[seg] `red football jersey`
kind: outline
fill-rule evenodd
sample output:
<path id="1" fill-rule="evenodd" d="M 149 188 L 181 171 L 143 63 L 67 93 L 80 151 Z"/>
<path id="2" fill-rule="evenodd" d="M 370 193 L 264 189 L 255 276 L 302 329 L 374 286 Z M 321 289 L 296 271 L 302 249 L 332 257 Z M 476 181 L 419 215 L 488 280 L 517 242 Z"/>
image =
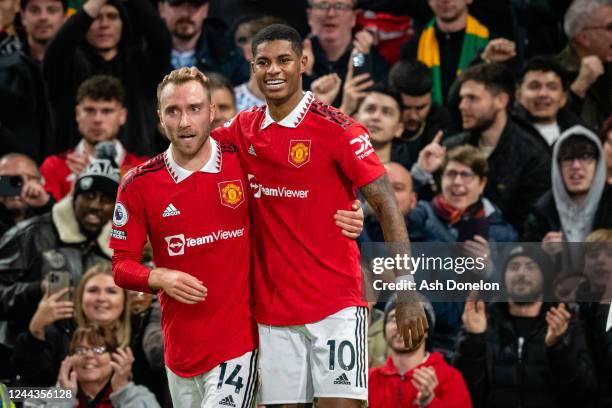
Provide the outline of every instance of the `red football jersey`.
<path id="1" fill-rule="evenodd" d="M 235 145 L 219 144 L 211 139 L 212 152 L 210 161 L 198 172 L 190 172 L 178 166 L 173 159 L 171 149 L 131 171 L 124 177 L 119 189 L 113 220 L 110 245 L 113 249 L 140 254 L 148 236 L 152 246 L 155 265 L 189 273 L 202 281 L 209 291 L 204 301 L 194 305 L 182 304 L 160 291 L 166 366 L 181 377 L 191 377 L 208 371 L 223 362 L 241 355 L 257 347 L 256 327 L 252 312 L 252 288 L 250 270 L 250 220 L 244 175 L 237 157 Z M 135 286 L 130 282 L 125 282 L 128 287 Z"/>
<path id="2" fill-rule="evenodd" d="M 77 178 L 77 174 L 72 173 L 67 164 L 67 155 L 73 152 L 84 153 L 85 151 L 84 141 L 83 140 L 73 149 L 69 150 L 57 155 L 51 155 L 44 160 L 40 168 L 40 172 L 45 182 L 44 186 L 46 191 L 52 195 L 56 201 L 60 201 L 64 197 L 70 193 Z M 122 144 L 116 140 L 115 145 L 117 153 L 114 161 L 119 165 L 121 175 L 125 174 L 128 170 L 144 162 L 149 158 L 142 156 L 138 156 L 125 150 Z M 92 156 L 89 160 L 93 160 Z"/>
<path id="3" fill-rule="evenodd" d="M 240 152 L 240 159 L 247 174 L 252 197 L 254 266 L 256 302 L 255 315 L 259 323 L 274 325 L 298 325 L 318 321 L 346 307 L 365 305 L 361 292 L 362 288 L 358 249 L 355 241 L 344 236 L 334 222 L 333 216 L 338 209 L 350 209 L 358 188 L 371 182 L 386 172 L 374 152 L 366 129 L 338 110 L 323 104 L 308 91 L 297 107 L 278 124 L 269 116 L 265 107 L 255 108 L 242 112 L 232 121 L 213 133 L 218 140 L 227 140 L 237 145 Z"/>

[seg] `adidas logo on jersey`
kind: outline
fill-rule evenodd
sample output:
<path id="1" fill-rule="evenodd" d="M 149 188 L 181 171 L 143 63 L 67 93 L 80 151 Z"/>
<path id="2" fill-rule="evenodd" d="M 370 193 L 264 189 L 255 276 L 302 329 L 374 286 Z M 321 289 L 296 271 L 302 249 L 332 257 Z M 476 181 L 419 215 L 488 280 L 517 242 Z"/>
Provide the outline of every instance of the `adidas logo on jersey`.
<path id="1" fill-rule="evenodd" d="M 171 203 L 170 203 L 163 212 L 162 217 L 169 217 L 179 215 L 181 214 L 179 210 Z"/>
<path id="2" fill-rule="evenodd" d="M 257 156 L 256 152 L 253 145 L 251 144 L 248 150 L 248 152 L 250 155 Z"/>
<path id="3" fill-rule="evenodd" d="M 351 384 L 345 372 L 342 375 L 335 379 L 334 384 L 343 385 L 351 385 Z"/>
<path id="4" fill-rule="evenodd" d="M 236 406 L 233 399 L 231 395 L 228 395 L 228 396 L 222 399 L 219 403 L 219 405 L 223 405 L 232 407 L 236 407 Z"/>

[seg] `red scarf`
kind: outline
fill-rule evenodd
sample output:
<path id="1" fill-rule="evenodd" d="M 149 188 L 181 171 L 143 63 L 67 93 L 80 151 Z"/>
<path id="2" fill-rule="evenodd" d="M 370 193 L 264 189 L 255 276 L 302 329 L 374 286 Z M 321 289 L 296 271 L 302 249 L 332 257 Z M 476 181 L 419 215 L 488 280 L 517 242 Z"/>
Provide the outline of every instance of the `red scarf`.
<path id="1" fill-rule="evenodd" d="M 486 217 L 484 207 L 481 200 L 479 200 L 475 203 L 463 209 L 457 209 L 450 204 L 443 198 L 442 194 L 438 194 L 432 201 L 433 208 L 436 215 L 452 226 L 462 220 L 466 221 L 472 219 L 481 219 Z"/>

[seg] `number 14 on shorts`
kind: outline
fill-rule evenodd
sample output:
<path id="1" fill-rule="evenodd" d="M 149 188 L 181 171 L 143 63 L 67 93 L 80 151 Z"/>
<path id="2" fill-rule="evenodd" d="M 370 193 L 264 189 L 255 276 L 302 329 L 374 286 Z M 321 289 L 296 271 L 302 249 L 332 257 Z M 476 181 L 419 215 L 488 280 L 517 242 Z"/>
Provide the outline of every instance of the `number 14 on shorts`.
<path id="1" fill-rule="evenodd" d="M 236 364 L 230 374 L 225 379 L 227 371 L 229 373 L 227 361 L 219 365 L 221 370 L 217 386 L 217 390 L 222 388 L 223 384 L 236 387 L 235 388 L 234 392 L 238 394 L 243 386 L 243 378 L 239 375 L 242 365 Z"/>

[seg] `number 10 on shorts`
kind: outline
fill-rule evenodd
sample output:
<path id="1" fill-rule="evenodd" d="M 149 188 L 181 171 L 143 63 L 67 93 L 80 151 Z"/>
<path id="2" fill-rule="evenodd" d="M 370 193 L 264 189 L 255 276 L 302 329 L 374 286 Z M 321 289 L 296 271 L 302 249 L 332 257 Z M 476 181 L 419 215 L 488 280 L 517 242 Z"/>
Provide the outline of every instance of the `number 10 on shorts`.
<path id="1" fill-rule="evenodd" d="M 329 370 L 334 372 L 335 368 L 335 362 L 337 361 L 340 368 L 346 371 L 350 371 L 354 368 L 356 360 L 356 356 L 355 349 L 352 343 L 347 340 L 342 341 L 337 345 L 337 340 L 330 340 L 326 343 L 329 347 Z M 349 350 L 350 358 L 347 365 L 345 358 L 345 351 L 346 347 Z"/>

